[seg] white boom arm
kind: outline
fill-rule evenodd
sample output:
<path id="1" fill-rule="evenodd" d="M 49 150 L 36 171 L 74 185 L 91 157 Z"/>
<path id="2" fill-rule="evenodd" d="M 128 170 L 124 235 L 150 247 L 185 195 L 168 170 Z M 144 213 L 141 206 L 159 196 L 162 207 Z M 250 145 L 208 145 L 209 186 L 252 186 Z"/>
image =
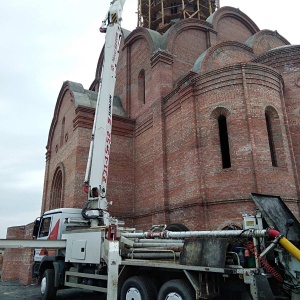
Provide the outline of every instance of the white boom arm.
<path id="1" fill-rule="evenodd" d="M 109 214 L 107 212 L 107 204 L 106 195 L 111 139 L 113 101 L 116 77 L 116 70 L 119 54 L 119 49 L 122 35 L 121 28 L 121 23 L 123 7 L 125 0 L 113 0 L 105 19 L 102 24 L 99 32 L 106 32 L 104 51 L 104 60 L 102 68 L 101 78 L 96 108 L 89 154 L 85 178 L 85 190 L 88 194 L 87 202 L 83 211 L 83 217 L 93 219 L 100 219 L 104 218 L 104 224 L 108 225 Z"/>

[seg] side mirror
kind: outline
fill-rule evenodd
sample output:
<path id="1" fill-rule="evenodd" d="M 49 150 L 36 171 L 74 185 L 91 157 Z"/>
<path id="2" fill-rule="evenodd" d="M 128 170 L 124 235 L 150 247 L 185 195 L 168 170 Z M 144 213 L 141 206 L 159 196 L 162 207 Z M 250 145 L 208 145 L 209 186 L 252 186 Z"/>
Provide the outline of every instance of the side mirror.
<path id="1" fill-rule="evenodd" d="M 33 238 L 37 238 L 38 234 L 41 221 L 41 220 L 42 219 L 38 218 L 34 221 L 34 224 L 32 236 Z"/>

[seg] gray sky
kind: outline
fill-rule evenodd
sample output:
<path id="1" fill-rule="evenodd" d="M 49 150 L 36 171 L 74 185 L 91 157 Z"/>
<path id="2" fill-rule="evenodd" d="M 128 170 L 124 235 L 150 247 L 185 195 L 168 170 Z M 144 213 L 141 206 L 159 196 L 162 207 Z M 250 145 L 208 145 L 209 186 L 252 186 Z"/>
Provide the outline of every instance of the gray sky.
<path id="1" fill-rule="evenodd" d="M 110 0 L 1 0 L 0 5 L 0 34 L 1 38 L 0 47 L 0 85 L 1 89 L 0 106 L 0 238 L 5 238 L 7 226 L 22 225 L 32 222 L 40 213 L 43 188 L 45 161 L 45 149 L 49 130 L 58 94 L 64 81 L 69 80 L 81 83 L 87 90 L 94 79 L 98 58 L 104 41 L 104 36 L 99 33 L 99 28 L 108 8 Z M 277 0 L 221 0 L 221 6 L 229 6 L 238 7 L 256 23 L 260 29 L 276 30 L 293 44 L 300 44 L 300 37 L 296 31 L 298 27 L 298 0 L 293 0 L 284 2 Z M 123 27 L 130 30 L 135 28 L 137 20 L 137 0 L 127 0 L 124 9 L 123 20 Z"/>

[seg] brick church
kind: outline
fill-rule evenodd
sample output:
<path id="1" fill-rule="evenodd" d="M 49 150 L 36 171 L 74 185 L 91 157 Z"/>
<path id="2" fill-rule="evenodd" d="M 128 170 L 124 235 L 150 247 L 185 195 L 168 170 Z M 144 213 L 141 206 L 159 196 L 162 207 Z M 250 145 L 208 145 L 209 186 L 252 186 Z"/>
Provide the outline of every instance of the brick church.
<path id="1" fill-rule="evenodd" d="M 114 101 L 112 141 L 108 185 L 108 200 L 113 202 L 109 209 L 112 215 L 139 229 L 147 229 L 153 224 L 182 223 L 192 230 L 222 229 L 232 224 L 241 226 L 241 213 L 254 213 L 255 208 L 249 196 L 250 192 L 280 195 L 295 215 L 299 217 L 300 121 L 300 46 L 292 45 L 276 31 L 262 30 L 241 10 L 230 7 L 218 7 L 217 1 L 199 0 L 191 1 L 139 1 L 139 27 L 131 32 L 123 30 Z M 58 95 L 47 143 L 46 162 L 42 212 L 59 207 L 83 207 L 86 198 L 83 185 L 102 63 L 104 58 L 102 51 L 97 65 L 95 78 L 88 90 L 82 84 L 69 81 L 64 82 Z M 19 278 L 8 266 L 16 261 L 16 256 L 6 257 L 2 279 L 19 279 L 25 283 L 27 278 Z M 18 235 L 30 236 L 27 226 L 23 228 L 13 227 L 8 230 L 8 238 L 14 238 Z M 24 264 L 24 271 L 28 269 L 30 264 Z"/>

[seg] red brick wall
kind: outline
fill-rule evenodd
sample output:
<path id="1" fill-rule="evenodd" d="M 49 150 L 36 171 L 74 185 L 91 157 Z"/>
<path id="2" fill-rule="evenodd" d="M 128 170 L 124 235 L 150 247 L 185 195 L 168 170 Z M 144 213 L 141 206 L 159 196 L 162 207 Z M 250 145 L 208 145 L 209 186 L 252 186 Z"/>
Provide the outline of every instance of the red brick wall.
<path id="1" fill-rule="evenodd" d="M 135 181 L 134 204 L 135 209 L 132 215 L 137 226 L 147 228 L 152 223 L 180 221 L 184 223 L 188 220 L 194 228 L 210 228 L 210 222 L 218 227 L 225 222 L 215 215 L 215 207 L 221 207 L 221 203 L 226 207 L 232 207 L 230 220 L 241 220 L 241 214 L 254 208 L 252 204 L 239 206 L 235 203 L 249 203 L 249 193 L 254 191 L 281 195 L 291 205 L 298 197 L 298 178 L 293 165 L 294 153 L 290 146 L 290 136 L 286 121 L 287 117 L 282 96 L 283 90 L 280 74 L 264 67 L 247 65 L 241 69 L 241 65 L 217 70 L 227 65 L 251 61 L 255 56 L 250 47 L 233 42 L 219 44 L 205 57 L 205 66 L 211 66 L 201 72 L 216 68 L 215 72 L 205 73 L 194 79 L 190 87 L 184 87 L 184 80 L 178 84 L 183 86 L 172 92 L 163 106 L 162 115 L 156 108 L 161 100 L 167 93 L 161 78 L 181 78 L 187 71 L 186 66 L 197 58 L 197 46 L 203 53 L 205 46 L 203 31 L 186 26 L 184 31 L 177 23 L 179 30 L 171 29 L 166 42 L 173 56 L 171 73 L 166 72 L 169 65 L 164 62 L 157 66 L 154 62 L 146 88 L 151 92 L 152 104 L 139 107 L 138 99 L 134 96 L 137 92 L 137 82 L 132 82 L 131 89 L 130 107 L 138 113 L 133 115 L 136 119 L 136 133 L 134 141 Z M 278 167 L 272 167 L 265 117 L 266 107 L 272 107 L 278 113 L 282 138 L 281 160 L 284 162 Z M 218 25 L 223 24 L 219 34 L 225 40 L 244 42 L 255 32 L 257 26 L 243 16 L 243 20 L 226 17 L 219 17 Z M 229 113 L 227 117 L 232 165 L 231 169 L 222 169 L 217 122 L 217 109 L 225 109 Z M 142 63 L 148 68 L 147 62 L 141 62 L 141 53 L 136 62 L 130 65 L 130 76 L 140 70 Z M 141 41 L 132 44 L 131 49 L 144 49 Z M 274 39 L 273 46 L 284 42 L 281 38 L 269 37 Z M 155 188 L 144 192 L 145 183 Z M 256 46 L 264 40 L 256 38 L 255 42 Z M 141 136 L 140 128 L 147 127 L 145 131 Z M 165 165 L 160 169 L 158 161 Z M 157 185 L 157 177 L 162 183 Z M 221 218 L 227 217 L 225 211 Z M 161 94 L 162 88 L 166 93 Z M 169 85 L 175 84 L 173 80 Z"/>
<path id="2" fill-rule="evenodd" d="M 271 49 L 282 46 L 288 44 L 287 41 L 276 32 L 274 32 L 267 30 L 262 30 L 262 31 L 256 34 L 254 39 L 253 40 L 253 44 L 251 45 L 253 48 L 254 52 L 256 55 L 260 55 L 265 53 Z"/>
<path id="3" fill-rule="evenodd" d="M 75 113 L 74 100 L 69 90 L 66 87 L 61 99 L 58 99 L 59 107 L 54 113 L 54 118 L 56 118 L 56 123 L 50 135 L 52 138 L 48 147 L 48 152 L 46 164 L 46 181 L 44 186 L 44 190 L 42 211 L 52 209 L 50 201 L 52 193 L 52 188 L 54 175 L 57 168 L 61 168 L 63 175 L 63 187 L 61 207 L 72 207 L 74 203 L 74 191 L 76 184 L 76 173 L 74 168 L 76 164 L 76 148 L 78 140 L 77 136 L 79 131 L 73 131 L 73 121 L 75 117 Z M 62 120 L 65 120 L 64 130 L 64 135 L 61 140 L 62 126 Z"/>
<path id="4" fill-rule="evenodd" d="M 135 185 L 136 183 L 135 192 L 135 212 L 138 213 L 145 211 L 148 208 L 155 205 L 154 198 L 154 190 L 153 186 L 154 172 L 154 138 L 153 133 L 152 120 L 149 121 L 150 124 L 143 124 L 145 128 L 140 128 L 139 133 L 135 138 Z"/>
<path id="5" fill-rule="evenodd" d="M 299 198 L 299 178 L 300 156 L 300 138 L 299 129 L 300 125 L 299 120 L 300 115 L 299 110 L 299 96 L 298 98 L 300 87 L 300 65 L 299 60 L 300 50 L 300 46 L 291 46 L 289 47 L 277 48 L 257 58 L 254 62 L 262 63 L 277 69 L 282 76 L 284 81 L 283 92 L 281 98 L 284 108 L 284 121 L 286 125 L 286 133 L 288 137 L 289 147 L 292 154 L 290 164 L 294 171 L 295 182 L 291 183 L 291 188 L 295 187 L 298 191 L 298 200 Z M 299 217 L 299 203 L 297 203 L 293 206 L 293 210 Z"/>
<path id="6" fill-rule="evenodd" d="M 112 215 L 122 218 L 123 216 L 133 212 L 134 202 L 134 163 L 133 159 L 134 155 L 134 148 L 132 136 L 133 136 L 133 124 L 130 122 L 126 124 L 114 118 L 113 123 L 113 134 L 111 150 L 108 185 L 108 196 L 107 194 L 108 201 L 112 201 L 113 203 L 109 210 Z M 118 130 L 127 130 L 121 134 Z M 128 222 L 128 226 L 133 226 L 133 225 Z"/>
<path id="7" fill-rule="evenodd" d="M 4 257 L 2 273 L 2 280 L 5 281 L 11 280 L 20 281 L 21 283 L 26 285 L 32 282 L 31 276 L 32 272 L 32 267 L 33 259 L 32 261 L 33 254 L 33 250 L 29 249 L 6 249 L 4 252 Z M 32 235 L 33 223 L 24 226 L 20 226 L 12 227 L 8 228 L 6 238 L 9 239 L 32 239 Z"/>
<path id="8" fill-rule="evenodd" d="M 182 75 L 186 73 L 192 68 L 194 63 L 199 56 L 207 49 L 206 32 L 198 29 L 188 28 L 185 30 L 180 30 L 172 40 L 172 46 L 170 50 L 174 57 L 173 74 L 172 78 L 174 82 L 179 79 Z"/>
<path id="9" fill-rule="evenodd" d="M 253 34 L 248 27 L 239 20 L 236 19 L 231 17 L 227 17 L 225 16 L 218 22 L 217 27 L 219 41 L 223 41 L 232 40 L 242 43 L 246 42 L 248 38 L 250 38 Z"/>
<path id="10" fill-rule="evenodd" d="M 221 68 L 228 65 L 232 65 L 236 64 L 240 62 L 248 62 L 254 59 L 253 51 L 251 48 L 239 43 L 233 42 L 225 42 L 217 45 L 209 49 L 207 54 L 203 60 L 201 70 L 200 68 L 199 72 L 207 72 L 216 69 Z"/>
<path id="11" fill-rule="evenodd" d="M 51 190 L 54 172 L 59 167 L 63 167 L 64 171 L 63 186 L 63 200 L 62 207 L 75 207 L 82 208 L 86 199 L 86 195 L 83 191 L 83 186 L 90 143 L 92 122 L 88 125 L 85 124 L 86 120 L 93 120 L 94 109 L 90 108 L 88 110 L 82 107 L 78 107 L 75 112 L 74 104 L 73 107 L 68 108 L 71 112 L 66 113 L 71 119 L 70 123 L 72 126 L 66 128 L 71 132 L 70 137 L 66 143 L 60 148 L 57 153 L 53 153 L 47 163 L 47 194 L 44 195 L 45 206 L 45 210 L 49 209 L 51 198 Z M 133 156 L 132 145 L 132 122 L 128 119 L 118 118 L 114 117 L 113 126 L 113 140 L 111 148 L 111 156 L 112 158 L 110 163 L 109 178 L 112 178 L 112 182 L 116 183 L 121 186 L 121 183 L 124 182 L 123 189 L 115 187 L 115 189 L 108 193 L 108 197 L 116 198 L 117 202 L 120 199 L 126 203 L 132 198 L 133 191 L 132 172 Z M 60 133 L 60 123 L 58 122 L 57 128 L 54 134 L 53 143 L 57 139 L 56 135 Z M 62 100 L 62 107 L 68 106 L 70 100 L 67 98 Z M 132 211 L 129 207 L 124 211 Z M 84 117 L 82 114 L 84 109 L 85 110 Z M 122 204 L 119 207 L 125 208 Z M 72 125 L 76 122 L 76 126 Z"/>
<path id="12" fill-rule="evenodd" d="M 130 111 L 127 112 L 130 118 L 135 119 L 147 109 L 151 104 L 153 100 L 151 96 L 151 90 L 149 87 L 151 83 L 154 78 L 152 78 L 150 62 L 151 54 L 149 50 L 149 45 L 146 39 L 142 38 L 138 38 L 134 43 L 130 45 L 130 58 L 128 62 L 130 63 L 130 72 L 129 76 L 130 84 L 130 96 L 128 100 L 130 103 Z M 145 104 L 143 104 L 141 99 L 138 99 L 138 78 L 139 74 L 142 69 L 146 70 L 145 71 L 145 87 L 146 91 L 145 96 Z"/>

